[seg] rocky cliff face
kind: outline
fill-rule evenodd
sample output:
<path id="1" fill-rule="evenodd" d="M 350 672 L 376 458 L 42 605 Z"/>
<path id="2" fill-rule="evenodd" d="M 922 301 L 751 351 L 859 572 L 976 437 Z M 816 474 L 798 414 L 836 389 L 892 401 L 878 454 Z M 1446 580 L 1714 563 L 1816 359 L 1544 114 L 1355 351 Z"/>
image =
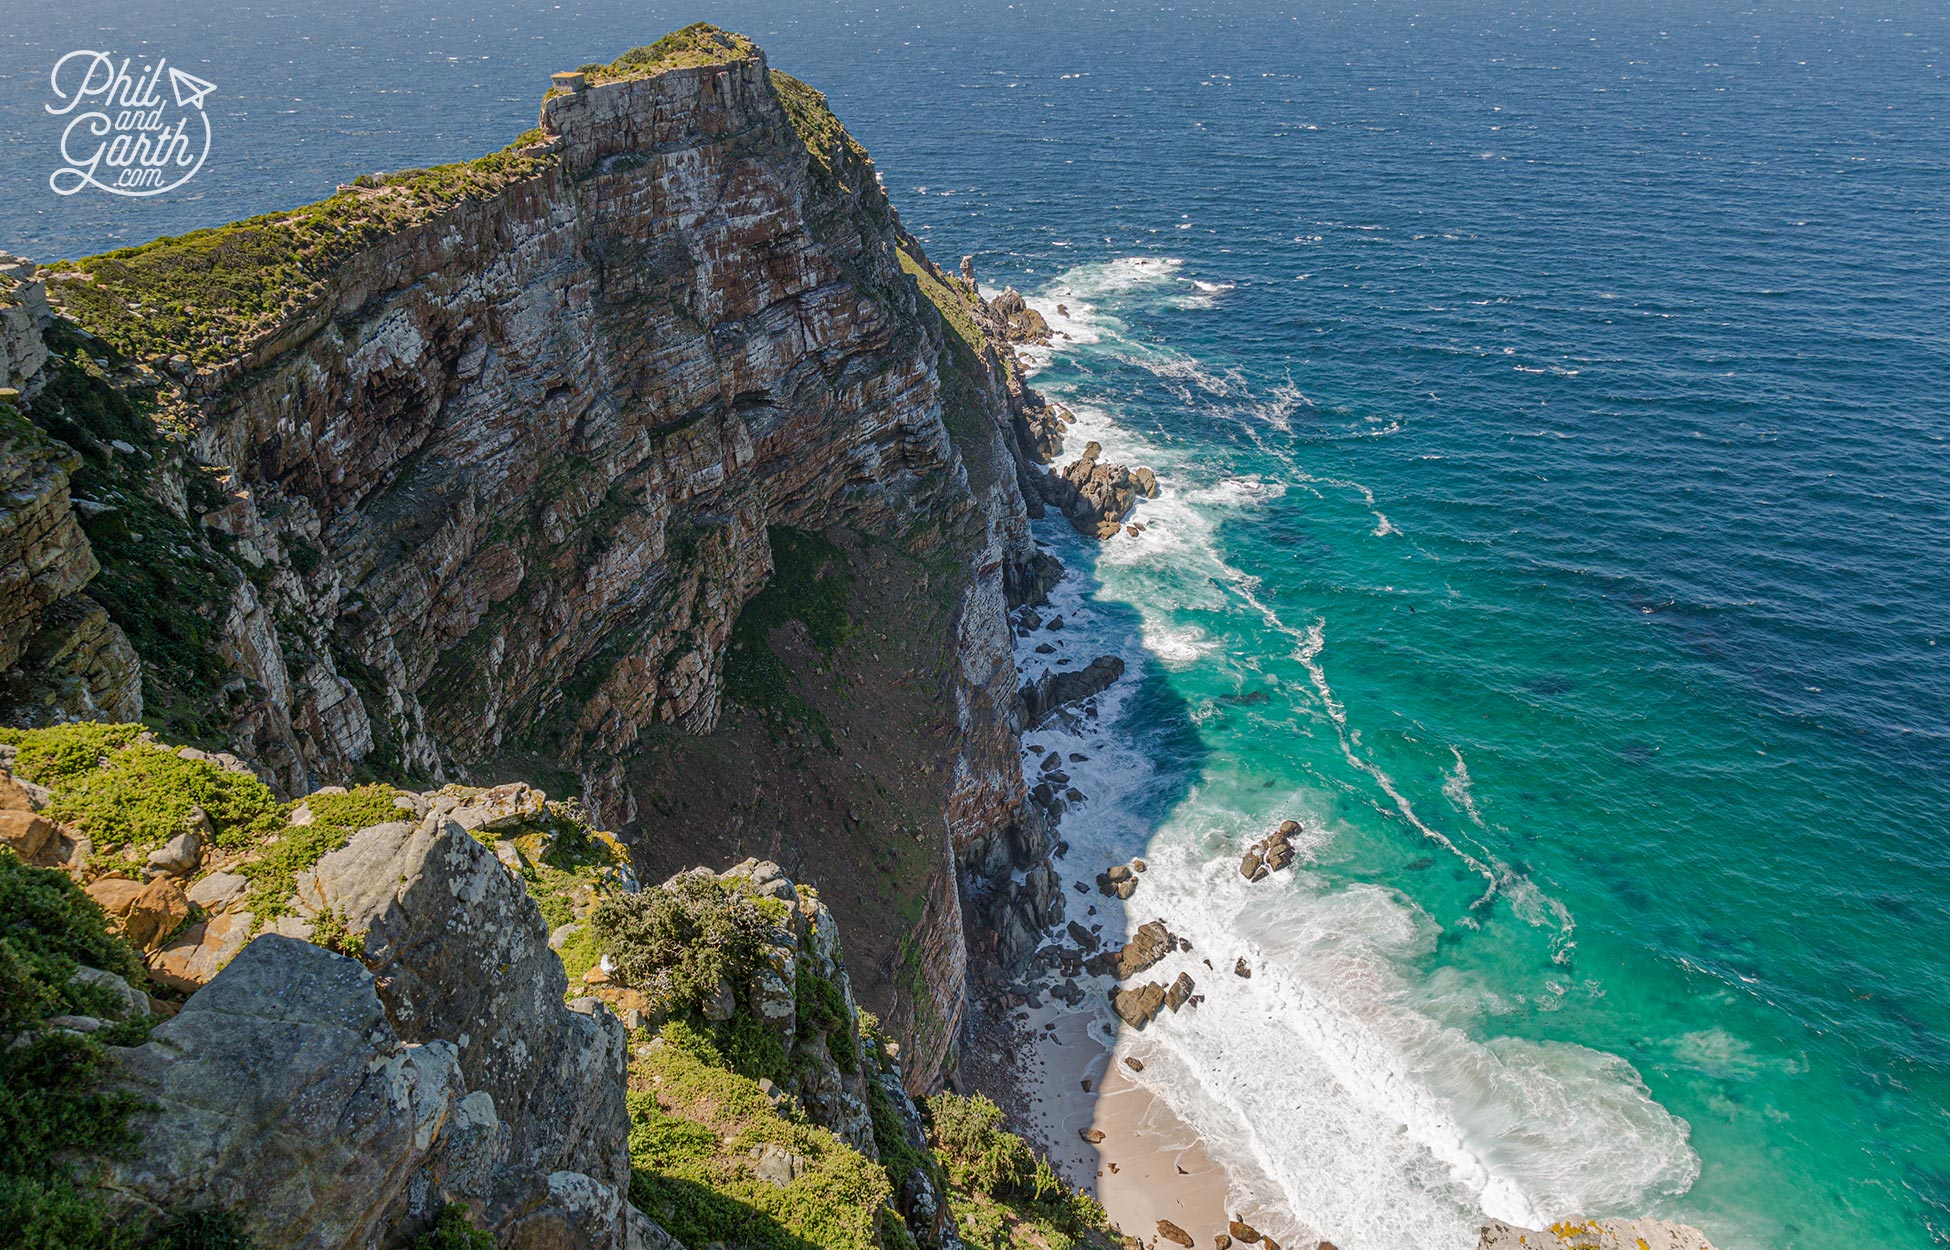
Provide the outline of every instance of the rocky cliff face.
<path id="1" fill-rule="evenodd" d="M 829 882 L 869 868 L 884 811 L 843 752 L 823 745 L 777 757 L 774 696 L 816 703 L 832 688 L 786 653 L 780 680 L 728 701 L 724 670 L 744 608 L 773 577 L 779 533 L 856 535 L 889 562 L 933 579 L 924 625 L 949 642 L 897 669 L 869 646 L 846 656 L 849 683 L 925 688 L 930 707 L 903 710 L 880 731 L 946 761 L 912 797 L 923 861 L 898 873 L 901 947 L 884 912 L 848 917 L 877 955 L 862 988 L 913 1048 L 912 1078 L 931 1080 L 957 1020 L 966 962 L 957 865 L 971 900 L 1044 849 L 1023 805 L 1006 609 L 1038 581 L 1013 449 L 1025 392 L 993 346 L 963 344 L 936 304 L 981 305 L 938 272 L 902 233 L 866 158 L 810 89 L 780 75 L 748 41 L 696 29 L 589 74 L 592 85 L 545 100 L 539 129 L 507 152 L 464 166 L 365 180 L 318 206 L 42 272 L 11 264 L 2 361 L 34 428 L 9 418 L 8 493 L 0 503 L 0 576 L 7 582 L 0 713 L 14 722 L 139 715 L 259 761 L 288 793 L 358 776 L 530 777 L 575 792 L 652 859 L 703 821 L 762 817 L 743 794 L 687 812 L 653 788 L 667 746 L 704 739 L 720 779 L 768 768 L 784 787 L 828 793 L 830 813 L 791 811 L 794 820 L 836 820 L 812 869 Z M 1048 920 L 1049 898 L 982 903 Z M 791 653 L 792 639 L 771 630 L 750 649 Z"/>

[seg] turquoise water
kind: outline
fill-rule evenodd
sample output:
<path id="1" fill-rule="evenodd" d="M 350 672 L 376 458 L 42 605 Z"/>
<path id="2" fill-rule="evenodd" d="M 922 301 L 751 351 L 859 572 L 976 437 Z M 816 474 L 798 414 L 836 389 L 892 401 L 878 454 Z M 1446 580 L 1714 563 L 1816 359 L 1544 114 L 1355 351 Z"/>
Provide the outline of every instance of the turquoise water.
<path id="1" fill-rule="evenodd" d="M 1141 849 L 1155 862 L 1129 920 L 1164 914 L 1216 963 L 1248 955 L 1253 981 L 1197 972 L 1209 1002 L 1151 1029 L 1149 1074 L 1255 1193 L 1347 1250 L 1468 1246 L 1476 1214 L 1657 1213 L 1700 1223 L 1726 1249 L 1950 1242 L 1950 825 L 1942 804 L 1950 756 L 1950 522 L 1945 10 L 1930 5 L 1284 6 L 1235 4 L 580 5 L 436 2 L 281 15 L 78 2 L 2 49 L 0 245 L 48 258 L 295 203 L 359 171 L 469 156 L 529 126 L 545 75 L 705 16 L 759 36 L 778 65 L 819 84 L 875 155 L 896 205 L 941 261 L 972 251 L 985 283 L 1021 286 L 1070 333 L 1037 378 L 1110 448 L 1161 472 L 1144 535 L 1096 548 L 1047 530 L 1079 575 L 1062 589 L 1072 652 L 1124 651 L 1136 675 L 1074 743 L 1084 804 L 1064 821 L 1078 875 Z M 51 51 L 147 40 L 222 87 L 213 163 L 188 195 L 155 202 L 59 201 L 44 193 L 37 101 Z M 1310 824 L 1302 869 L 1249 890 L 1232 867 L 1242 845 L 1284 815 Z"/>

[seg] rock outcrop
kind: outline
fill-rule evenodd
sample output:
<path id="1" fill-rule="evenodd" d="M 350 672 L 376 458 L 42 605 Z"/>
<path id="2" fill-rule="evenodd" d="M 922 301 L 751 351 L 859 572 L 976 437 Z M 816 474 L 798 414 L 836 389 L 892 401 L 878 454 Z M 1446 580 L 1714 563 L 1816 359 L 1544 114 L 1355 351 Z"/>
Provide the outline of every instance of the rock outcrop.
<path id="1" fill-rule="evenodd" d="M 1113 655 L 1095 658 L 1082 670 L 1053 670 L 1023 684 L 1019 693 L 1022 709 L 1022 723 L 1024 730 L 1040 726 L 1061 710 L 1103 692 L 1122 676 L 1125 668 L 1123 660 Z"/>
<path id="2" fill-rule="evenodd" d="M 297 935 L 311 932 L 326 915 L 359 946 L 354 959 L 277 931 L 252 939 L 174 1016 L 117 1061 L 121 1086 L 156 1104 L 133 1121 L 142 1148 L 111 1166 L 105 1184 L 125 1214 L 171 1211 L 195 1203 L 233 1209 L 260 1250 L 375 1246 L 432 1223 L 447 1203 L 462 1203 L 502 1244 L 622 1249 L 644 1217 L 629 1210 L 624 1030 L 595 999 L 564 1005 L 567 980 L 533 900 L 489 848 L 440 812 L 423 817 L 364 828 L 300 876 L 295 915 L 274 927 Z"/>

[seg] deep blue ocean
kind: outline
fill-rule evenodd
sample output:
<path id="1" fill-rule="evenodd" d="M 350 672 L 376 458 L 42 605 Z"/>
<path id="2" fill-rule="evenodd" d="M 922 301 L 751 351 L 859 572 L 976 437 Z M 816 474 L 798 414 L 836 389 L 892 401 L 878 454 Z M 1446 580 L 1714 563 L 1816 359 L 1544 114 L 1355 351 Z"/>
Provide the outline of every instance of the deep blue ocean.
<path id="1" fill-rule="evenodd" d="M 1722 1248 L 1950 1245 L 1950 114 L 1944 4 L 1126 3 L 419 3 L 247 6 L 82 1 L 11 13 L 0 55 L 0 247 L 41 259 L 83 254 L 318 198 L 357 173 L 477 155 L 531 125 L 548 76 L 704 17 L 758 37 L 776 65 L 819 86 L 872 153 L 902 217 L 945 266 L 971 253 L 985 286 L 1017 285 L 1065 331 L 1036 376 L 1114 456 L 1156 467 L 1165 493 L 1138 508 L 1145 533 L 1098 546 L 1046 531 L 1078 573 L 1063 590 L 1080 646 L 1125 653 L 1136 675 L 1112 700 L 1066 825 L 1083 876 L 1136 845 L 1156 861 L 1142 901 L 1208 950 L 1249 955 L 1268 970 L 1147 1033 L 1151 1080 L 1256 1197 L 1346 1250 L 1463 1250 L 1482 1211 L 1517 1218 L 1654 1213 L 1700 1224 Z M 181 192 L 145 202 L 49 193 L 57 123 L 40 112 L 53 58 L 79 46 L 166 57 L 215 83 L 211 163 Z M 1244 844 L 1287 815 L 1310 826 L 1301 870 L 1248 891 L 1232 866 Z"/>

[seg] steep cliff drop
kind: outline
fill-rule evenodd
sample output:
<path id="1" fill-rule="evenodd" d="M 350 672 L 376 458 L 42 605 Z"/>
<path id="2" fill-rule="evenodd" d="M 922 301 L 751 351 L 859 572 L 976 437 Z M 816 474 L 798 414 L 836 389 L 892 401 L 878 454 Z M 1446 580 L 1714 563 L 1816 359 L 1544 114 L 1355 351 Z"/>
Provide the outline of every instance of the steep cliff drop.
<path id="1" fill-rule="evenodd" d="M 365 778 L 537 782 L 621 830 L 647 875 L 757 853 L 821 881 L 853 937 L 857 984 L 906 1054 L 908 1080 L 929 1087 L 955 1036 L 974 932 L 982 956 L 1020 963 L 1062 906 L 1037 869 L 1048 841 L 1024 800 L 1007 610 L 1039 596 L 1055 574 L 1026 527 L 1049 485 L 1050 409 L 1030 390 L 974 282 L 943 274 L 900 227 L 866 157 L 811 88 L 772 70 L 750 41 L 700 25 L 582 73 L 543 101 L 540 126 L 502 152 L 460 165 L 364 177 L 319 204 L 41 270 L 22 260 L 0 264 L 0 431 L 8 474 L 0 504 L 0 723 L 143 719 L 175 737 L 249 757 L 286 793 Z"/>

